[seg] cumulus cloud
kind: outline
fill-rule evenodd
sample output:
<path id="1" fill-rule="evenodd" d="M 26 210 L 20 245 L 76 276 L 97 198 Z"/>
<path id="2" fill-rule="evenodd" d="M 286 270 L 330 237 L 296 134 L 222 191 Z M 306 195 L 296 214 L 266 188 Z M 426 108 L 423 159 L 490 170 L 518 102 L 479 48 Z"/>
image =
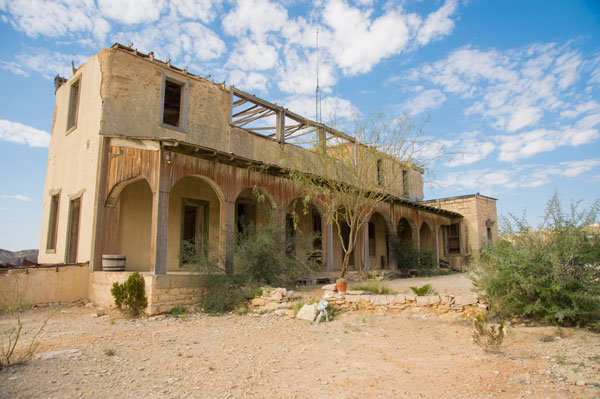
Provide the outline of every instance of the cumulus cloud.
<path id="1" fill-rule="evenodd" d="M 271 2 L 267 0 L 238 0 L 235 7 L 225 16 L 222 23 L 224 31 L 231 35 L 238 35 L 242 36 L 249 34 L 261 38 L 268 32 L 281 30 L 288 18 L 286 9 L 279 4 Z"/>
<path id="2" fill-rule="evenodd" d="M 446 97 L 440 90 L 436 89 L 422 90 L 417 96 L 403 103 L 400 107 L 404 110 L 416 115 L 422 112 L 440 107 L 445 101 Z"/>
<path id="3" fill-rule="evenodd" d="M 451 147 L 453 155 L 450 160 L 445 163 L 446 166 L 454 167 L 458 166 L 471 164 L 487 158 L 488 156 L 496 147 L 491 141 L 481 140 L 478 138 L 481 136 L 479 132 L 475 131 L 462 134 L 459 140 L 453 141 Z"/>
<path id="4" fill-rule="evenodd" d="M 242 38 L 236 45 L 236 47 L 230 57 L 228 63 L 231 67 L 235 67 L 247 70 L 256 70 L 258 71 L 272 69 L 277 65 L 278 59 L 278 51 L 272 46 L 264 42 L 254 41 L 247 38 Z"/>
<path id="5" fill-rule="evenodd" d="M 423 46 L 433 40 L 435 40 L 449 34 L 454 29 L 454 21 L 450 18 L 455 12 L 458 6 L 456 0 L 449 0 L 441 8 L 429 15 L 419 30 L 417 35 L 416 42 Z"/>
<path id="6" fill-rule="evenodd" d="M 164 0 L 138 0 L 133 2 L 118 0 L 97 0 L 100 13 L 105 16 L 112 19 L 125 24 L 136 24 L 144 22 L 147 23 L 155 22 L 160 16 L 161 12 L 166 5 Z"/>
<path id="7" fill-rule="evenodd" d="M 27 145 L 33 147 L 48 147 L 50 142 L 50 134 L 44 131 L 16 122 L 5 120 L 0 120 L 0 140 L 8 142 Z"/>
<path id="8" fill-rule="evenodd" d="M 245 91 L 251 91 L 256 90 L 262 92 L 266 92 L 267 88 L 268 79 L 263 75 L 259 73 L 253 72 L 247 73 L 240 70 L 234 70 L 229 75 L 229 79 L 230 83 L 240 88 Z"/>
<path id="9" fill-rule="evenodd" d="M 465 109 L 465 115 L 480 115 L 491 122 L 495 129 L 513 132 L 537 125 L 548 114 L 566 106 L 565 96 L 569 95 L 568 91 L 579 78 L 583 62 L 581 54 L 567 46 L 560 46 L 551 43 L 533 45 L 520 50 L 512 50 L 501 52 L 494 50 L 485 51 L 469 47 L 462 48 L 453 52 L 446 58 L 432 63 L 428 63 L 411 71 L 409 78 L 414 81 L 427 82 L 439 87 L 446 93 L 452 93 L 472 104 Z"/>

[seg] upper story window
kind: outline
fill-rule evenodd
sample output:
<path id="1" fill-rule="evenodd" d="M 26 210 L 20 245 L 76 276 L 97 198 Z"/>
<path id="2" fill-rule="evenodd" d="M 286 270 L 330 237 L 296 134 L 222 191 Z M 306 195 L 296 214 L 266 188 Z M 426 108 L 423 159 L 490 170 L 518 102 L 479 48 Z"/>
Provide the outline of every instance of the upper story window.
<path id="1" fill-rule="evenodd" d="M 383 160 L 381 159 L 377 159 L 376 167 L 377 179 L 377 185 L 378 187 L 382 187 L 384 185 L 383 166 Z"/>
<path id="2" fill-rule="evenodd" d="M 69 104 L 66 130 L 69 132 L 77 127 L 78 111 L 79 102 L 80 94 L 81 79 L 79 77 L 75 82 L 71 84 L 70 89 Z"/>
<path id="3" fill-rule="evenodd" d="M 187 130 L 187 113 L 189 82 L 169 76 L 163 73 L 161 99 L 160 118 L 159 125 L 165 127 L 184 132 Z"/>

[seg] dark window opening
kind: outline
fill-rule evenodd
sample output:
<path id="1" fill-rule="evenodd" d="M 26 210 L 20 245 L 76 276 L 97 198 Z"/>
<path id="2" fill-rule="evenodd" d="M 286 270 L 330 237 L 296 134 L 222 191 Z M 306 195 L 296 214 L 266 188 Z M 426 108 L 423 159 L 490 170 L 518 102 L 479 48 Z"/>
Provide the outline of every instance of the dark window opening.
<path id="1" fill-rule="evenodd" d="M 294 219 L 293 215 L 288 213 L 286 216 L 285 224 L 286 232 L 285 230 L 287 243 L 286 248 L 286 254 L 291 255 L 295 253 L 296 249 L 295 241 L 296 235 L 294 224 Z"/>
<path id="2" fill-rule="evenodd" d="M 241 238 L 247 236 L 254 227 L 256 223 L 256 203 L 255 199 L 239 197 L 236 202 L 236 225 L 238 236 Z"/>
<path id="3" fill-rule="evenodd" d="M 80 210 L 81 206 L 81 199 L 77 198 L 70 201 L 69 210 L 69 217 L 67 237 L 67 243 L 66 264 L 73 264 L 77 262 L 78 243 L 79 231 Z"/>
<path id="4" fill-rule="evenodd" d="M 369 248 L 369 252 L 370 256 L 376 256 L 376 239 L 375 228 L 375 224 L 369 221 L 368 226 L 368 230 Z"/>
<path id="5" fill-rule="evenodd" d="M 489 227 L 487 227 L 487 236 L 488 240 L 492 241 L 492 229 Z"/>
<path id="6" fill-rule="evenodd" d="M 409 189 L 408 176 L 408 172 L 405 170 L 403 170 L 402 173 L 402 179 L 403 191 L 403 195 L 407 197 L 409 196 Z"/>
<path id="7" fill-rule="evenodd" d="M 189 263 L 194 254 L 200 251 L 208 251 L 208 219 L 209 203 L 205 201 L 188 199 L 184 199 L 183 202 L 181 235 L 182 243 L 181 241 L 182 249 L 181 264 L 185 264 Z"/>
<path id="8" fill-rule="evenodd" d="M 80 90 L 80 80 L 78 80 L 72 84 L 70 90 L 69 108 L 67 122 L 67 131 L 71 130 L 72 128 L 76 127 L 77 123 L 78 111 L 78 106 Z"/>
<path id="9" fill-rule="evenodd" d="M 378 187 L 382 187 L 384 185 L 383 168 L 383 160 L 378 158 L 376 166 L 377 170 L 377 183 Z"/>
<path id="10" fill-rule="evenodd" d="M 47 242 L 47 250 L 56 250 L 57 233 L 58 221 L 59 199 L 59 195 L 58 194 L 51 197 L 50 211 L 48 231 Z"/>
<path id="11" fill-rule="evenodd" d="M 177 83 L 166 79 L 165 84 L 165 88 L 163 110 L 163 123 L 180 128 L 181 103 L 182 97 L 182 91 L 183 85 Z"/>
<path id="12" fill-rule="evenodd" d="M 318 250 L 322 250 L 322 226 L 321 217 L 317 212 L 313 212 L 312 215 L 313 232 L 315 235 L 315 237 L 313 241 L 313 249 Z"/>
<path id="13" fill-rule="evenodd" d="M 448 253 L 455 254 L 460 252 L 460 242 L 459 223 L 454 223 L 456 224 L 451 224 L 448 228 Z"/>

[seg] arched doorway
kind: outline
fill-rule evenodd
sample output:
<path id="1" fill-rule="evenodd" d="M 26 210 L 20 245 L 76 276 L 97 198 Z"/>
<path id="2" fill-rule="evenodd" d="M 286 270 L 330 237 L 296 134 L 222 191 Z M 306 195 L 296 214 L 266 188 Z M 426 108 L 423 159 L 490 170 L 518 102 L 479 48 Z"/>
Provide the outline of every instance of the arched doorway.
<path id="1" fill-rule="evenodd" d="M 217 187 L 215 183 L 204 177 L 196 176 L 187 176 L 180 179 L 172 188 L 169 197 L 168 237 L 167 242 L 167 271 L 179 271 L 185 269 L 186 259 L 184 248 L 207 251 L 219 252 L 220 230 L 221 196 L 214 190 L 213 185 Z"/>
<path id="2" fill-rule="evenodd" d="M 308 253 L 310 253 L 310 257 L 319 263 L 323 264 L 323 224 L 322 215 L 314 204 L 310 203 L 305 205 L 299 197 L 290 203 L 286 213 L 286 242 L 288 246 L 288 250 L 300 257 L 304 257 Z"/>
<path id="3" fill-rule="evenodd" d="M 126 256 L 126 271 L 152 271 L 151 246 L 152 202 L 152 193 L 148 182 L 142 178 L 126 185 L 119 194 L 116 206 L 118 206 L 118 214 L 117 253 Z"/>
<path id="4" fill-rule="evenodd" d="M 433 251 L 435 248 L 434 246 L 435 242 L 433 232 L 428 223 L 424 222 L 421 226 L 419 235 L 420 249 L 423 250 L 429 250 Z"/>
<path id="5" fill-rule="evenodd" d="M 368 243 L 364 244 L 369 246 L 369 265 L 370 269 L 388 269 L 390 260 L 390 248 L 389 231 L 384 216 L 376 212 L 371 217 L 368 224 Z"/>

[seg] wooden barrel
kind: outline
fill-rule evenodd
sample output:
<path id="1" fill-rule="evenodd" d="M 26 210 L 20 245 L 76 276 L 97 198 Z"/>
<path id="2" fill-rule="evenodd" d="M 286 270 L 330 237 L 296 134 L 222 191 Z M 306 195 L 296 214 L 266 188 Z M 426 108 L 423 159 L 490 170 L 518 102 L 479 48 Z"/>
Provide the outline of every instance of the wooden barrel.
<path id="1" fill-rule="evenodd" d="M 102 267 L 103 271 L 124 271 L 126 263 L 126 255 L 120 255 L 106 254 L 102 256 Z"/>

